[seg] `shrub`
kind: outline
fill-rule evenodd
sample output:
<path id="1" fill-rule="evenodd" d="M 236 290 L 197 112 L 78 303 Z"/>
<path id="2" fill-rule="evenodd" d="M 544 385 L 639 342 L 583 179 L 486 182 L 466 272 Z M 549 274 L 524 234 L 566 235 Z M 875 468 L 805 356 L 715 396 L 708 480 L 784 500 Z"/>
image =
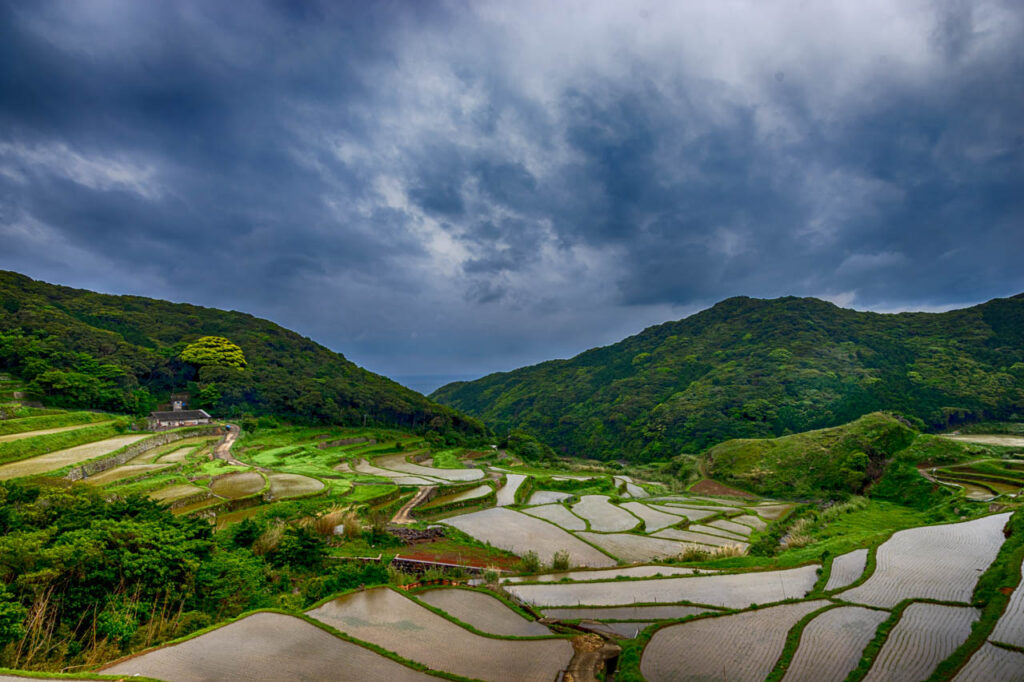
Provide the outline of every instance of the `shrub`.
<path id="1" fill-rule="evenodd" d="M 564 550 L 560 550 L 556 552 L 555 551 L 552 562 L 552 568 L 555 570 L 563 571 L 568 569 L 570 564 L 570 556 L 568 551 Z"/>
<path id="2" fill-rule="evenodd" d="M 534 573 L 539 571 L 541 566 L 540 558 L 536 551 L 530 550 L 521 557 L 520 566 L 523 572 Z"/>

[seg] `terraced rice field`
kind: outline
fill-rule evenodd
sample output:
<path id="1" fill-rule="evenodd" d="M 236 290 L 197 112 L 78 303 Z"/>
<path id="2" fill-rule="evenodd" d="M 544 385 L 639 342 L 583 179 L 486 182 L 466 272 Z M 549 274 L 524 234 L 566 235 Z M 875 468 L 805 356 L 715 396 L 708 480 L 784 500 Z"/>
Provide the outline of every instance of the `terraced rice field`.
<path id="1" fill-rule="evenodd" d="M 622 533 L 605 533 L 577 532 L 579 537 L 624 561 L 629 562 L 652 561 L 677 556 L 687 548 L 685 544 L 673 540 Z"/>
<path id="2" fill-rule="evenodd" d="M 528 637 L 533 636 L 551 636 L 551 631 L 540 623 L 526 619 L 494 597 L 485 593 L 455 588 L 441 588 L 420 593 L 415 596 L 421 600 L 444 611 L 455 618 L 483 632 L 499 635 Z"/>
<path id="3" fill-rule="evenodd" d="M 1010 514 L 1004 513 L 962 523 L 915 528 L 897 532 L 877 549 L 875 573 L 864 583 L 841 594 L 842 600 L 890 608 L 905 598 L 927 598 L 945 601 L 969 602 L 978 578 L 994 559 L 1004 540 L 1002 530 Z"/>
<path id="4" fill-rule="evenodd" d="M 670 528 L 654 533 L 653 537 L 673 540 L 683 542 L 701 544 L 710 547 L 730 546 L 734 545 L 746 548 L 750 544 L 738 539 L 728 539 L 720 536 L 678 529 Z"/>
<path id="5" fill-rule="evenodd" d="M 793 508 L 793 505 L 789 504 L 769 504 L 767 505 L 758 505 L 757 507 L 753 508 L 759 516 L 769 520 L 776 520 L 780 518 Z"/>
<path id="6" fill-rule="evenodd" d="M 130 478 L 148 473 L 172 468 L 175 464 L 167 463 L 162 464 L 145 464 L 125 465 L 109 469 L 84 479 L 85 482 L 94 485 L 103 485 Z"/>
<path id="7" fill-rule="evenodd" d="M 198 486 L 187 484 L 181 484 L 162 488 L 149 493 L 148 497 L 155 500 L 169 503 L 175 500 L 184 498 L 204 492 L 210 492 L 205 489 Z"/>
<path id="8" fill-rule="evenodd" d="M 0 466 L 0 480 L 36 475 L 46 473 L 111 453 L 120 448 L 148 437 L 150 434 L 121 436 L 89 443 Z"/>
<path id="9" fill-rule="evenodd" d="M 524 509 L 523 512 L 532 516 L 547 520 L 566 530 L 586 530 L 586 524 L 583 520 L 573 514 L 567 508 L 560 504 L 549 504 Z"/>
<path id="10" fill-rule="evenodd" d="M 373 461 L 379 467 L 417 476 L 424 476 L 442 479 L 448 481 L 470 481 L 484 478 L 484 472 L 480 469 L 443 469 L 424 466 L 408 462 L 402 454 L 380 456 Z"/>
<path id="11" fill-rule="evenodd" d="M 813 588 L 817 578 L 817 565 L 810 565 L 794 569 L 722 575 L 710 575 L 631 581 L 508 585 L 506 590 L 529 604 L 548 607 L 589 606 L 621 606 L 625 605 L 687 602 L 732 608 L 745 608 L 753 604 L 769 603 L 802 597 Z"/>
<path id="12" fill-rule="evenodd" d="M 102 672 L 106 674 L 130 676 L 137 675 L 184 682 L 236 679 L 273 681 L 291 679 L 325 679 L 359 682 L 369 679 L 398 680 L 404 682 L 437 680 L 365 648 L 338 638 L 299 618 L 275 613 L 258 613 L 179 644 L 156 649 L 106 668 Z"/>
<path id="13" fill-rule="evenodd" d="M 764 530 L 768 524 L 757 516 L 748 514 L 735 517 L 731 519 L 734 523 L 746 525 L 756 530 Z"/>
<path id="14" fill-rule="evenodd" d="M 990 640 L 1024 648 L 1024 586 L 1018 585 L 1012 594 L 1009 602 L 990 636 Z M 1024 564 L 1022 564 L 1022 571 L 1024 571 Z"/>
<path id="15" fill-rule="evenodd" d="M 822 600 L 783 605 L 732 615 L 697 620 L 660 629 L 653 636 L 644 651 L 641 661 L 641 672 L 649 682 L 663 681 L 727 679 L 731 682 L 761 682 L 772 670 L 784 646 L 789 629 L 805 616 L 828 603 Z"/>
<path id="16" fill-rule="evenodd" d="M 528 505 L 541 505 L 561 502 L 572 497 L 571 493 L 556 491 L 548 491 L 542 490 L 533 492 L 528 501 Z"/>
<path id="17" fill-rule="evenodd" d="M 614 560 L 567 532 L 545 521 L 502 507 L 495 507 L 446 519 L 442 523 L 453 526 L 482 542 L 489 542 L 494 546 L 521 555 L 531 550 L 536 551 L 543 563 L 549 564 L 555 552 L 562 550 L 569 551 L 571 566 L 605 567 L 615 565 Z"/>
<path id="18" fill-rule="evenodd" d="M 752 531 L 751 527 L 728 520 L 720 519 L 709 522 L 705 525 L 743 537 L 749 537 Z"/>
<path id="19" fill-rule="evenodd" d="M 986 642 L 972 657 L 953 679 L 956 682 L 1020 682 L 1024 677 L 1024 654 L 998 647 Z"/>
<path id="20" fill-rule="evenodd" d="M 354 637 L 377 645 L 434 669 L 476 679 L 501 681 L 526 680 L 551 682 L 573 657 L 572 645 L 565 639 L 537 640 L 531 641 L 497 639 L 476 635 L 387 588 L 376 588 L 343 596 L 309 612 L 310 616 Z"/>
<path id="21" fill-rule="evenodd" d="M 650 507 L 644 504 L 637 502 L 627 502 L 619 505 L 641 519 L 645 522 L 645 531 L 649 533 L 669 527 L 681 522 L 686 518 L 681 515 L 671 514 Z"/>
<path id="22" fill-rule="evenodd" d="M 618 532 L 631 530 L 639 525 L 640 520 L 625 510 L 612 504 L 609 497 L 602 495 L 583 495 L 577 504 L 572 506 L 572 512 L 588 522 L 592 530 L 603 532 Z"/>
<path id="23" fill-rule="evenodd" d="M 31 437 L 56 433 L 75 430 L 90 426 L 96 426 L 105 422 L 88 422 L 73 425 L 39 430 L 33 431 L 10 434 L 0 436 L 0 443 L 9 442 Z"/>
<path id="24" fill-rule="evenodd" d="M 970 634 L 971 627 L 981 614 L 977 609 L 969 607 L 956 607 L 925 603 L 915 603 L 907 607 L 899 621 L 890 633 L 865 679 L 866 682 L 880 682 L 886 680 L 922 680 L 928 677 L 939 663 L 949 656 Z"/>
<path id="25" fill-rule="evenodd" d="M 239 472 L 222 476 L 211 483 L 210 489 L 216 496 L 232 499 L 238 499 L 259 493 L 267 484 L 262 474 L 256 472 Z"/>
<path id="26" fill-rule="evenodd" d="M 715 526 L 696 524 L 691 524 L 688 528 L 689 530 L 710 535 L 715 535 L 722 538 L 736 542 L 746 542 L 747 536 L 734 533 L 730 531 L 719 528 Z"/>
<path id="27" fill-rule="evenodd" d="M 445 505 L 484 497 L 492 492 L 492 488 L 486 484 L 481 485 L 459 491 L 446 495 L 439 496 L 421 508 L 428 509 Z"/>
<path id="28" fill-rule="evenodd" d="M 798 648 L 783 679 L 789 682 L 803 682 L 811 680 L 818 682 L 842 682 L 859 663 L 862 653 L 873 638 L 879 625 L 889 617 L 889 612 L 849 606 L 831 609 L 815 617 L 803 630 Z"/>
<path id="29" fill-rule="evenodd" d="M 691 575 L 718 572 L 713 570 L 655 565 L 617 567 L 619 568 L 563 572 L 507 578 L 503 582 L 511 583 L 528 582 L 560 582 L 564 581 L 581 582 L 587 581 L 610 580 L 618 578 L 645 578 L 658 576 Z"/>
<path id="30" fill-rule="evenodd" d="M 389 478 L 399 485 L 431 485 L 445 482 L 437 478 L 426 478 L 409 475 L 405 473 L 380 468 L 372 465 L 360 460 L 354 464 L 354 470 L 358 473 Z"/>
<path id="31" fill-rule="evenodd" d="M 270 496 L 274 499 L 283 499 L 311 494 L 324 489 L 324 483 L 314 478 L 297 474 L 279 473 L 272 473 L 267 476 L 270 483 Z"/>
<path id="32" fill-rule="evenodd" d="M 506 484 L 497 492 L 497 506 L 506 506 L 515 504 L 515 494 L 524 481 L 528 478 L 526 475 L 518 474 L 506 474 Z"/>
<path id="33" fill-rule="evenodd" d="M 853 583 L 863 574 L 866 564 L 868 553 L 868 549 L 859 549 L 836 557 L 833 561 L 829 578 L 825 590 L 834 590 L 843 588 Z"/>
<path id="34" fill-rule="evenodd" d="M 1016 436 L 995 434 L 964 434 L 960 435 L 948 435 L 942 437 L 952 440 L 963 442 L 1024 448 L 1024 437 L 1020 436 Z"/>
<path id="35" fill-rule="evenodd" d="M 710 613 L 714 611 L 705 608 L 679 605 L 668 605 L 664 606 L 631 606 L 598 608 L 577 608 L 573 607 L 544 609 L 542 612 L 545 617 L 566 620 L 585 619 L 603 621 L 661 620 L 682 618 L 703 613 Z"/>
<path id="36" fill-rule="evenodd" d="M 644 498 L 649 497 L 648 493 L 642 488 L 634 483 L 632 478 L 628 476 L 623 475 L 621 476 L 614 476 L 613 480 L 616 486 L 625 485 L 626 496 L 634 498 Z"/>
<path id="37" fill-rule="evenodd" d="M 700 509 L 678 506 L 650 504 L 645 505 L 657 511 L 665 513 L 682 516 L 692 522 L 696 522 L 709 517 L 715 516 L 721 513 L 721 510 L 716 510 Z"/>

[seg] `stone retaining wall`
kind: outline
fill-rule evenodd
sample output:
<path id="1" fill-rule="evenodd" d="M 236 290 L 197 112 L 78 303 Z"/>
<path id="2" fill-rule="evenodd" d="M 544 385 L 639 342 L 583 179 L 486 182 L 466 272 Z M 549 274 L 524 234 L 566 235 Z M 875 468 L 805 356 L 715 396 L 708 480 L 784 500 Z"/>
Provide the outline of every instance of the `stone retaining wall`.
<path id="1" fill-rule="evenodd" d="M 147 451 L 176 441 L 188 438 L 223 434 L 223 428 L 217 424 L 212 426 L 197 427 L 187 430 L 160 433 L 124 447 L 108 455 L 84 463 L 71 469 L 64 477 L 69 480 L 77 481 L 121 465 Z"/>

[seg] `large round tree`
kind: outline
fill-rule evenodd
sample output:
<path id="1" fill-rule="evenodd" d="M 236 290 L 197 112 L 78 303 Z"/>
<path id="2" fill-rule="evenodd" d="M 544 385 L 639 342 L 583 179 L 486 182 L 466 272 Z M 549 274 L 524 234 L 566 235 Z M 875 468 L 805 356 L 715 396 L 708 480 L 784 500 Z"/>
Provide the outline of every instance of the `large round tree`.
<path id="1" fill-rule="evenodd" d="M 226 338 L 218 336 L 205 336 L 198 339 L 184 348 L 180 355 L 181 360 L 195 365 L 201 368 L 211 366 L 244 369 L 247 364 L 244 354 L 241 348 Z"/>

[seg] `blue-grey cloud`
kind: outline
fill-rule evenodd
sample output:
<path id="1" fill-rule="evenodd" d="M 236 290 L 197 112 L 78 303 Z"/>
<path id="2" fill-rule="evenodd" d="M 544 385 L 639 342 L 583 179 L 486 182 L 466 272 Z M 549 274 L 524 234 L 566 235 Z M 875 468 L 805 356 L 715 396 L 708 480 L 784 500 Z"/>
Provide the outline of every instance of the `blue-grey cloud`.
<path id="1" fill-rule="evenodd" d="M 489 2 L 251 2 L 244 12 L 230 2 L 11 2 L 0 5 L 0 266 L 59 283 L 247 310 L 296 328 L 378 371 L 401 375 L 484 372 L 568 354 L 679 316 L 730 295 L 820 295 L 862 309 L 940 308 L 1024 291 L 1024 90 L 1024 10 L 1011 0 L 843 3 Z"/>

